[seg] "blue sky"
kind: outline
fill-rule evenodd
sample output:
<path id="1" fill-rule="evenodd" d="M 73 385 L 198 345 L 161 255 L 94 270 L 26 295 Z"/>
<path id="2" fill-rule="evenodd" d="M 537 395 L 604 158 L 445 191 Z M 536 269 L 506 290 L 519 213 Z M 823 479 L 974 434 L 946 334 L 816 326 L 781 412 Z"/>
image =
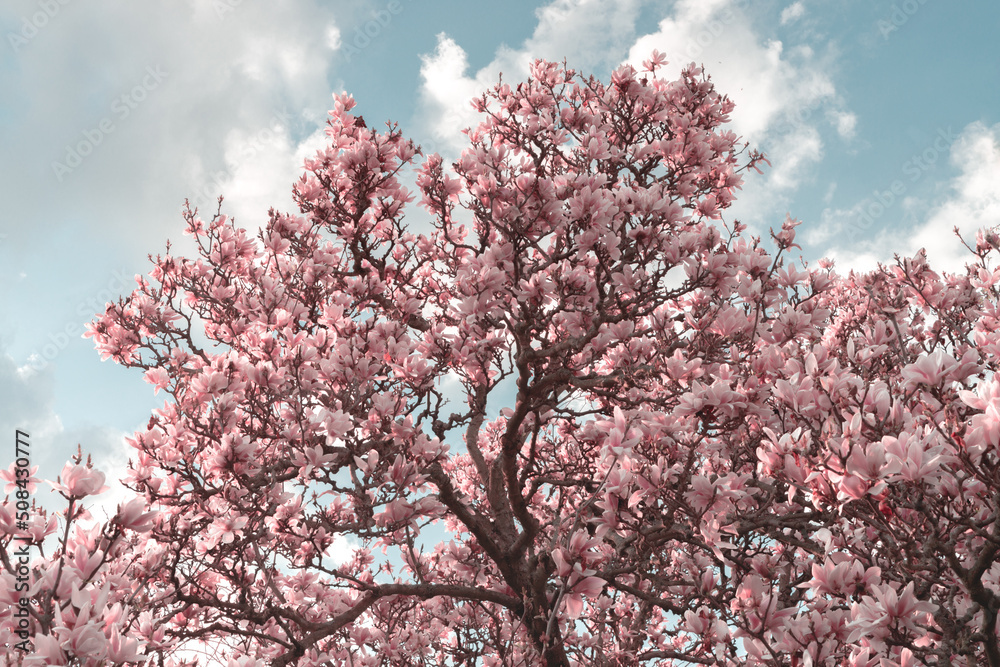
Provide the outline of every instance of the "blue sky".
<path id="1" fill-rule="evenodd" d="M 748 180 L 732 213 L 761 235 L 789 214 L 804 221 L 799 231 L 805 259 L 834 258 L 840 270 L 865 269 L 926 246 L 934 266 L 958 270 L 964 259 L 950 229 L 958 224 L 971 238 L 976 228 L 1000 224 L 1000 4 L 988 1 L 888 0 L 655 0 L 470 3 L 442 0 L 252 2 L 248 0 L 151 0 L 139 3 L 110 0 L 7 0 L 0 9 L 0 114 L 2 206 L 0 236 L 0 431 L 10 435 L 12 457 L 14 428 L 30 430 L 41 472 L 54 476 L 79 442 L 114 477 L 128 456 L 122 438 L 147 422 L 150 410 L 161 403 L 139 374 L 102 361 L 81 332 L 103 302 L 131 290 L 131 276 L 148 270 L 147 254 L 162 252 L 167 238 L 185 250 L 180 211 L 185 198 L 206 209 L 218 193 L 227 196 L 225 210 L 247 227 L 258 228 L 270 207 L 291 210 L 290 188 L 305 158 L 323 143 L 322 127 L 332 92 L 350 91 L 370 126 L 392 119 L 418 142 L 454 159 L 462 148 L 460 129 L 476 121 L 467 99 L 498 79 L 521 80 L 533 58 L 567 59 L 570 67 L 605 78 L 621 62 L 641 63 L 654 47 L 669 56 L 671 74 L 691 60 L 703 63 L 718 87 L 737 103 L 731 128 L 769 156 L 773 167 Z"/>

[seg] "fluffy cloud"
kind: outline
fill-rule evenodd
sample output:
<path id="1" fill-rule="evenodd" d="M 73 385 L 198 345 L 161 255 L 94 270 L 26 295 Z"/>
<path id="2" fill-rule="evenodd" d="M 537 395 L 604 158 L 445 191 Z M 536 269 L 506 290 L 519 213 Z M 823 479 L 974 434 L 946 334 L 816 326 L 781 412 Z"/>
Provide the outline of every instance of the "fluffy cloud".
<path id="1" fill-rule="evenodd" d="M 468 62 L 465 52 L 456 42 L 442 33 L 438 37 L 438 45 L 433 55 L 423 57 L 421 72 L 422 82 L 419 117 L 422 128 L 416 131 L 426 135 L 427 139 L 421 142 L 427 152 L 436 151 L 451 158 L 457 157 L 465 143 L 461 129 L 477 124 L 477 115 L 469 104 L 470 100 L 487 88 L 489 84 L 478 80 L 487 78 L 483 69 L 477 77 L 470 77 L 466 74 Z"/>
<path id="2" fill-rule="evenodd" d="M 1000 225 L 1000 124 L 989 127 L 980 122 L 974 122 L 963 129 L 948 151 L 950 163 L 957 173 L 945 183 L 920 187 L 922 193 L 945 192 L 942 196 L 926 201 L 916 196 L 899 196 L 897 200 L 880 209 L 872 199 L 867 199 L 848 209 L 828 209 L 823 212 L 823 227 L 827 232 L 809 242 L 833 240 L 835 244 L 828 254 L 835 260 L 841 270 L 874 268 L 879 262 L 891 263 L 895 253 L 904 256 L 912 255 L 922 248 L 926 250 L 931 266 L 939 270 L 962 271 L 971 257 L 954 232 L 956 226 L 967 242 L 974 243 L 976 232 L 982 228 L 991 228 Z M 866 233 L 872 211 L 891 218 L 910 218 L 918 221 L 911 224 L 888 225 L 871 240 Z"/>
<path id="3" fill-rule="evenodd" d="M 805 15 L 805 8 L 803 2 L 797 1 L 783 9 L 780 16 L 780 21 L 783 26 L 794 22 Z"/>
<path id="4" fill-rule="evenodd" d="M 220 194 L 225 196 L 224 210 L 243 226 L 254 229 L 267 223 L 267 210 L 273 207 L 283 210 L 294 210 L 291 198 L 291 184 L 300 174 L 304 160 L 326 145 L 328 140 L 323 129 L 318 129 L 306 138 L 297 142 L 290 136 L 287 120 L 289 116 L 287 112 L 277 112 L 271 124 L 255 131 L 249 131 L 244 128 L 234 128 L 227 132 L 224 140 L 222 169 L 209 173 L 201 163 L 193 167 L 197 182 L 201 184 L 196 194 L 198 203 L 205 205 L 214 202 Z"/>
<path id="5" fill-rule="evenodd" d="M 824 62 L 809 46 L 799 46 L 788 49 L 781 41 L 761 39 L 754 31 L 751 17 L 742 9 L 747 3 L 742 0 L 683 0 L 675 4 L 674 14 L 661 20 L 658 31 L 639 38 L 630 51 L 629 62 L 636 66 L 655 48 L 664 53 L 670 62 L 667 73 L 675 75 L 690 62 L 704 63 L 718 89 L 737 103 L 732 118 L 733 129 L 750 142 L 760 142 L 773 130 L 792 130 L 810 120 L 807 110 L 836 103 L 836 89 L 824 69 Z"/>
<path id="6" fill-rule="evenodd" d="M 960 270 L 968 259 L 967 252 L 952 231 L 956 227 L 967 240 L 973 241 L 978 228 L 1000 226 L 1000 124 L 988 127 L 978 121 L 966 127 L 959 140 L 951 148 L 950 163 L 961 172 L 949 183 L 950 196 L 931 210 L 927 219 L 913 234 L 907 235 L 910 254 L 921 248 L 926 248 L 932 265 L 951 270 Z"/>
<path id="7" fill-rule="evenodd" d="M 94 237 L 110 237 L 144 253 L 162 246 L 165 237 L 179 238 L 180 218 L 177 212 L 186 196 L 198 202 L 206 175 L 239 173 L 241 165 L 231 163 L 233 140 L 276 128 L 275 117 L 294 109 L 280 123 L 284 141 L 270 146 L 269 158 L 276 158 L 286 171 L 273 174 L 275 183 L 283 183 L 282 199 L 269 203 L 285 205 L 299 166 L 290 164 L 297 151 L 296 131 L 317 126 L 299 113 L 310 108 L 319 120 L 329 104 L 328 62 L 341 40 L 332 7 L 310 0 L 290 11 L 282 4 L 211 0 L 155 1 L 138 5 L 100 0 L 83 5 L 59 4 L 59 11 L 38 28 L 31 23 L 40 6 L 33 0 L 15 0 L 5 10 L 33 27 L 14 29 L 13 66 L 0 69 L 0 84 L 8 93 L 0 104 L 0 114 L 18 118 L 0 132 L 6 151 L 0 163 L 0 178 L 21 195 L 9 202 L 11 219 L 37 219 L 39 202 L 46 201 L 46 217 L 37 225 L 15 226 L 8 230 L 10 247 L 35 246 L 62 224 L 88 228 Z"/>
<path id="8" fill-rule="evenodd" d="M 462 47 L 445 34 L 440 34 L 435 52 L 422 58 L 420 100 L 417 118 L 423 146 L 455 158 L 466 144 L 461 129 L 478 124 L 477 115 L 469 104 L 472 98 L 495 85 L 501 72 L 505 80 L 515 82 L 526 78 L 531 62 L 538 58 L 561 61 L 565 58 L 571 67 L 589 73 L 610 71 L 623 60 L 633 39 L 640 3 L 636 0 L 608 3 L 601 0 L 557 0 L 535 11 L 539 22 L 531 37 L 517 50 L 502 46 L 491 63 L 474 73 L 468 73 L 469 63 Z"/>

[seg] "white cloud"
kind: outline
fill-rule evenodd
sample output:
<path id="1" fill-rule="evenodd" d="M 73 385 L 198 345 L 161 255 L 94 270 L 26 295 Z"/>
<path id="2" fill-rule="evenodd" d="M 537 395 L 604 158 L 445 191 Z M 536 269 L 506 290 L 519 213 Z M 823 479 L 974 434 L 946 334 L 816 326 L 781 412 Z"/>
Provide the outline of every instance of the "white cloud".
<path id="1" fill-rule="evenodd" d="M 639 38 L 630 51 L 629 62 L 637 66 L 656 48 L 668 57 L 667 76 L 675 76 L 690 63 L 704 63 L 718 90 L 730 97 L 736 104 L 732 117 L 733 130 L 751 142 L 759 142 L 781 121 L 808 121 L 805 110 L 815 106 L 834 102 L 836 95 L 835 88 L 813 51 L 807 47 L 786 48 L 781 41 L 763 39 L 754 32 L 751 21 L 734 0 L 715 0 L 705 3 L 694 0 L 682 0 L 675 5 L 675 13 L 661 20 L 657 31 Z"/>
<path id="2" fill-rule="evenodd" d="M 13 358 L 4 350 L 0 350 L 0 432 L 10 435 L 17 430 L 28 432 L 32 437 L 48 443 L 63 430 L 62 424 L 52 407 L 53 375 L 50 368 L 39 372 L 26 366 L 18 367 Z M 33 454 L 33 464 L 42 464 L 42 459 L 52 455 L 41 447 Z M 53 469 L 56 462 L 52 462 L 47 468 Z M 4 469 L 9 462 L 3 464 Z"/>
<path id="3" fill-rule="evenodd" d="M 839 110 L 835 110 L 831 112 L 838 134 L 845 139 L 850 139 L 855 136 L 857 121 L 856 115 L 850 112 Z"/>
<path id="4" fill-rule="evenodd" d="M 848 209 L 824 210 L 822 227 L 826 229 L 826 238 L 836 238 L 838 242 L 826 254 L 836 260 L 841 271 L 872 269 L 878 262 L 891 263 L 894 255 L 911 256 L 922 248 L 926 250 L 930 265 L 937 270 L 961 272 L 972 257 L 953 232 L 956 226 L 967 242 L 973 245 L 978 229 L 1000 226 L 1000 124 L 989 127 L 978 121 L 965 127 L 950 148 L 949 160 L 959 173 L 945 184 L 946 195 L 930 202 L 915 195 L 900 197 L 898 205 L 900 215 L 891 213 L 892 204 L 885 208 L 887 216 L 910 218 L 919 216 L 923 219 L 915 225 L 900 225 L 885 228 L 871 239 L 864 232 L 870 224 L 864 217 L 866 210 L 878 210 L 870 200 L 865 200 Z M 932 185 L 921 187 L 921 192 L 932 193 L 938 189 Z"/>
<path id="5" fill-rule="evenodd" d="M 96 0 L 85 6 L 67 5 L 14 54 L 18 66 L 0 69 L 0 85 L 10 93 L 1 106 L 19 120 L 0 129 L 5 150 L 0 162 L 0 178 L 20 195 L 8 203 L 13 218 L 36 220 L 39 200 L 47 202 L 44 220 L 10 230 L 10 247 L 39 246 L 64 223 L 87 228 L 92 238 L 112 238 L 142 255 L 162 248 L 166 237 L 179 241 L 182 222 L 178 212 L 185 197 L 195 197 L 205 174 L 226 170 L 227 141 L 234 131 L 250 136 L 266 128 L 274 114 L 285 108 L 297 111 L 285 128 L 291 138 L 272 150 L 285 153 L 279 162 L 289 168 L 273 175 L 288 188 L 301 170 L 287 159 L 297 153 L 296 130 L 311 125 L 300 120 L 299 111 L 326 112 L 331 86 L 327 79 L 330 50 L 339 46 L 339 30 L 332 6 L 310 0 L 289 11 L 284 5 L 242 2 L 233 7 L 212 0 L 154 1 L 138 4 Z M 67 164 L 67 153 L 79 146 L 88 153 L 67 173 L 55 174 L 53 162 Z M 39 8 L 35 0 L 12 0 L 14 16 L 29 16 Z M 145 82 L 153 85 L 131 100 L 132 93 Z M 161 73 L 158 81 L 148 77 L 150 68 Z M 249 183 L 234 189 L 249 190 Z"/>
<path id="6" fill-rule="evenodd" d="M 967 241 L 974 243 L 976 233 L 979 228 L 1000 226 L 1000 124 L 988 127 L 978 121 L 966 127 L 958 141 L 951 147 L 950 162 L 961 171 L 950 183 L 950 194 L 946 200 L 932 208 L 925 222 L 911 233 L 903 234 L 902 244 L 910 255 L 920 248 L 925 248 L 932 266 L 943 270 L 960 271 L 971 257 L 953 232 L 956 226 Z"/>
<path id="7" fill-rule="evenodd" d="M 539 21 L 532 36 L 520 51 L 523 56 L 521 61 L 525 67 L 533 59 L 561 60 L 565 57 L 572 68 L 586 72 L 597 72 L 617 66 L 624 57 L 635 33 L 635 25 L 640 4 L 637 0 L 625 0 L 609 3 L 598 0 L 557 0 L 535 11 Z"/>
<path id="8" fill-rule="evenodd" d="M 461 129 L 473 126 L 478 122 L 477 115 L 468 103 L 487 87 L 467 75 L 468 62 L 465 52 L 456 42 L 442 33 L 438 37 L 437 47 L 433 55 L 422 57 L 421 75 L 423 80 L 421 91 L 421 105 L 424 116 L 423 125 L 432 142 L 422 142 L 428 152 L 436 151 L 453 158 L 458 156 L 465 144 Z"/>
<path id="9" fill-rule="evenodd" d="M 638 0 L 626 0 L 609 4 L 600 0 L 556 0 L 535 12 L 539 22 L 531 37 L 518 49 L 501 47 L 492 62 L 474 73 L 468 73 L 469 63 L 464 49 L 446 34 L 439 34 L 436 52 L 422 57 L 420 98 L 417 133 L 428 135 L 420 143 L 449 157 L 456 157 L 467 143 L 460 130 L 478 124 L 479 118 L 469 105 L 470 100 L 496 85 L 501 71 L 505 81 L 516 82 L 526 78 L 532 61 L 539 58 L 556 61 L 566 59 L 570 67 L 586 73 L 613 69 L 625 57 L 633 37 L 639 4 Z"/>
<path id="10" fill-rule="evenodd" d="M 326 43 L 329 49 L 334 51 L 339 50 L 342 44 L 341 32 L 336 24 L 330 24 L 327 28 L 325 33 Z"/>
<path id="11" fill-rule="evenodd" d="M 823 198 L 823 202 L 826 204 L 830 204 L 837 189 L 837 182 L 831 182 Z"/>
<path id="12" fill-rule="evenodd" d="M 201 201 L 207 204 L 215 201 L 220 194 L 226 197 L 222 208 L 242 226 L 254 230 L 266 224 L 268 210 L 273 207 L 280 211 L 288 211 L 294 208 L 291 192 L 292 182 L 301 173 L 303 162 L 329 142 L 323 128 L 318 129 L 302 141 L 296 142 L 290 137 L 286 113 L 278 112 L 272 123 L 252 132 L 239 127 L 227 132 L 224 143 L 224 169 L 209 173 L 200 162 L 194 167 L 200 175 L 196 180 L 203 184 L 198 194 Z"/>
<path id="13" fill-rule="evenodd" d="M 829 246 L 829 242 L 833 240 L 835 246 L 842 244 L 844 235 L 857 221 L 863 213 L 864 207 L 867 201 L 863 201 L 848 209 L 826 208 L 821 214 L 819 224 L 804 226 L 801 232 L 801 239 L 810 246 Z M 828 251 L 824 255 L 833 258 Z M 833 197 L 829 190 L 827 194 Z"/>
<path id="14" fill-rule="evenodd" d="M 786 25 L 795 21 L 802 17 L 806 12 L 803 2 L 799 1 L 788 6 L 781 12 L 780 19 L 781 25 Z"/>
<path id="15" fill-rule="evenodd" d="M 777 191 L 786 191 L 794 189 L 798 184 L 802 173 L 812 164 L 818 162 L 822 155 L 823 145 L 818 131 L 815 127 L 802 125 L 784 136 L 776 137 L 771 144 L 772 154 L 781 158 L 771 157 L 772 167 L 765 172 L 770 187 Z"/>
<path id="16" fill-rule="evenodd" d="M 343 88 L 328 72 L 344 8 L 310 0 L 297 4 L 293 12 L 284 4 L 242 2 L 219 14 L 215 0 L 153 1 L 138 3 L 97 0 L 65 4 L 27 41 L 8 52 L 0 72 L 0 117 L 12 122 L 0 123 L 0 176 L 8 193 L 0 249 L 0 300 L 19 315 L 0 324 L 0 334 L 19 365 L 71 325 L 80 328 L 103 303 L 81 313 L 82 302 L 107 284 L 109 272 L 124 269 L 128 275 L 147 272 L 146 255 L 162 253 L 169 238 L 176 254 L 193 255 L 193 240 L 183 235 L 182 205 L 187 197 L 206 216 L 214 212 L 216 195 L 226 195 L 225 211 L 250 228 L 265 223 L 268 209 L 292 210 L 291 185 L 301 175 L 302 159 L 318 145 L 312 132 L 323 124 L 332 89 Z M 68 346 L 60 346 L 60 367 L 96 357 L 91 345 L 79 345 L 79 331 Z M 36 0 L 11 0 L 3 6 L 3 16 L 28 17 L 39 11 Z M 130 281 L 106 294 L 110 301 L 134 287 Z M 68 381 L 64 368 L 55 370 L 57 384 Z M 69 168 L 57 175 L 54 162 Z M 63 417 L 73 420 L 73 408 L 67 408 Z"/>

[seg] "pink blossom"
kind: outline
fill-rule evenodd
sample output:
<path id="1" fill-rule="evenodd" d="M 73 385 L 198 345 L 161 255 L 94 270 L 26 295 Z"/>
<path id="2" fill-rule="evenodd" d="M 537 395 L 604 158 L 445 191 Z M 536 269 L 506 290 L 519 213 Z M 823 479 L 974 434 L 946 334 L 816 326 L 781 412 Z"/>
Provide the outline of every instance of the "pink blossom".
<path id="1" fill-rule="evenodd" d="M 976 392 L 963 390 L 958 393 L 965 404 L 982 412 L 972 417 L 972 430 L 966 440 L 970 446 L 974 447 L 976 452 L 982 452 L 991 447 L 1000 447 L 1000 382 L 995 376 L 988 381 L 980 383 Z"/>
<path id="2" fill-rule="evenodd" d="M 937 605 L 916 598 L 914 594 L 914 582 L 909 582 L 900 593 L 889 583 L 871 587 L 872 595 L 863 597 L 861 602 L 854 607 L 855 623 L 854 638 L 863 636 L 872 631 L 876 637 L 885 636 L 892 625 L 918 633 L 925 631 L 918 623 L 924 623 L 926 618 L 937 610 Z"/>
<path id="3" fill-rule="evenodd" d="M 853 594 L 858 591 L 867 591 L 873 586 L 879 584 L 881 572 L 879 567 L 871 567 L 865 568 L 859 561 L 845 560 L 838 563 L 828 559 L 822 565 L 812 564 L 812 580 L 803 585 L 814 589 L 818 594 L 829 595 Z"/>
<path id="4" fill-rule="evenodd" d="M 122 526 L 128 529 L 140 532 L 145 532 L 152 528 L 156 514 L 153 512 L 146 512 L 146 505 L 142 498 L 135 498 L 127 503 L 118 507 L 118 518 Z"/>
<path id="5" fill-rule="evenodd" d="M 947 377 L 950 372 L 958 366 L 958 362 L 952 357 L 943 351 L 939 349 L 931 353 L 920 357 L 915 361 L 902 369 L 903 387 L 911 388 L 921 384 L 929 386 L 933 386 L 938 384 Z"/>
<path id="6" fill-rule="evenodd" d="M 716 487 L 708 478 L 702 475 L 697 475 L 692 480 L 692 486 L 690 490 L 685 493 L 685 500 L 690 503 L 695 510 L 699 512 L 706 510 L 712 503 L 716 493 Z"/>
<path id="7" fill-rule="evenodd" d="M 473 102 L 480 121 L 468 130 L 462 155 L 452 163 L 416 147 L 398 127 L 366 122 L 348 94 L 335 96 L 323 147 L 307 159 L 293 191 L 298 211 L 265 215 L 259 236 L 220 212 L 205 221 L 189 208 L 182 215 L 194 242 L 190 256 L 156 255 L 148 278 L 96 316 L 87 330 L 100 354 L 140 373 L 168 399 L 133 438 L 128 484 L 140 495 L 103 523 L 80 500 L 102 488 L 104 475 L 71 463 L 56 486 L 69 500 L 65 511 L 28 517 L 28 535 L 55 545 L 31 563 L 29 591 L 52 632 L 40 645 L 49 661 L 142 660 L 141 651 L 172 656 L 199 642 L 222 643 L 234 665 L 295 659 L 300 664 L 623 664 L 838 664 L 911 667 L 922 656 L 950 655 L 959 636 L 973 656 L 985 654 L 984 601 L 965 585 L 997 527 L 993 487 L 1000 458 L 1000 312 L 995 293 L 996 246 L 984 232 L 965 273 L 935 272 L 922 253 L 873 270 L 840 275 L 829 260 L 810 267 L 792 261 L 798 222 L 789 216 L 769 240 L 754 237 L 728 214 L 744 175 L 769 163 L 724 125 L 735 107 L 696 66 L 672 81 L 661 77 L 663 56 L 654 52 L 643 73 L 624 65 L 606 82 L 539 60 L 523 82 L 500 81 Z M 18 522 L 16 501 L 0 511 L 4 535 Z M 995 589 L 1000 575 L 991 567 L 980 582 Z"/>
<path id="8" fill-rule="evenodd" d="M 170 381 L 170 376 L 166 369 L 162 367 L 155 367 L 147 370 L 144 376 L 146 381 L 154 386 L 154 395 L 162 389 L 166 389 Z"/>
<path id="9" fill-rule="evenodd" d="M 12 462 L 7 470 L 0 470 L 0 479 L 5 480 L 7 483 L 4 488 L 4 494 L 9 495 L 18 488 L 23 488 L 30 494 L 34 494 L 37 488 L 37 484 L 40 480 L 35 475 L 38 470 L 38 466 L 32 466 L 27 472 L 27 476 L 22 475 L 18 477 L 18 469 L 16 462 Z M 23 487 L 18 484 L 19 480 L 23 483 Z"/>
<path id="10" fill-rule="evenodd" d="M 209 529 L 209 538 L 224 544 L 231 543 L 242 534 L 242 530 L 248 523 L 248 517 L 217 517 Z"/>
<path id="11" fill-rule="evenodd" d="M 109 489 L 105 484 L 105 476 L 103 472 L 82 465 L 67 463 L 60 474 L 58 483 L 50 483 L 55 490 L 70 498 L 80 498 L 90 495 L 97 495 Z"/>

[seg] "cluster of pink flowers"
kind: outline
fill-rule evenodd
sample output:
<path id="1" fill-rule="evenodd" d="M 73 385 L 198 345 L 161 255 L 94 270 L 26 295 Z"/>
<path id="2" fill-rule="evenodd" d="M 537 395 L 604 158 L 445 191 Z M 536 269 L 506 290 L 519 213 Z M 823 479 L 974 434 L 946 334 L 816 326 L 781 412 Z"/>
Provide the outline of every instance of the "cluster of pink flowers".
<path id="1" fill-rule="evenodd" d="M 126 483 L 141 496 L 103 529 L 69 531 L 79 499 L 99 491 L 105 480 L 93 470 L 70 465 L 56 487 L 71 503 L 59 552 L 33 564 L 33 623 L 41 664 L 186 664 L 185 651 L 209 641 L 230 665 L 856 665 L 866 667 L 1000 664 L 1000 357 L 997 251 L 985 232 L 975 241 L 966 275 L 939 275 L 921 254 L 869 273 L 839 276 L 828 263 L 810 268 L 789 259 L 798 222 L 789 219 L 772 235 L 773 249 L 724 217 L 745 172 L 764 160 L 723 129 L 733 105 L 693 66 L 672 82 L 656 76 L 663 59 L 656 53 L 641 72 L 622 66 L 607 85 L 550 62 L 536 62 L 526 83 L 498 85 L 474 103 L 485 119 L 468 133 L 469 146 L 450 169 L 390 127 L 380 134 L 353 113 L 354 99 L 336 96 L 325 148 L 309 161 L 294 188 L 299 214 L 274 213 L 256 239 L 219 212 L 206 221 L 189 209 L 186 228 L 200 248 L 195 258 L 160 256 L 132 294 L 97 317 L 89 331 L 102 355 L 144 374 L 169 400 L 131 440 L 135 453 Z M 420 534 L 435 523 L 449 536 L 427 549 Z M 403 187 L 400 174 L 415 168 L 417 195 Z M 423 215 L 431 231 L 417 234 L 405 220 Z"/>
<path id="2" fill-rule="evenodd" d="M 27 530 L 15 523 L 12 503 L 0 504 L 0 544 L 4 546 L 0 618 L 0 639 L 7 649 L 0 657 L 0 665 L 77 665 L 89 667 L 112 664 L 141 664 L 147 657 L 142 650 L 156 634 L 142 603 L 144 580 L 133 577 L 133 559 L 151 557 L 156 548 L 144 549 L 142 535 L 153 527 L 153 515 L 142 498 L 135 498 L 119 506 L 115 516 L 104 525 L 97 524 L 79 501 L 106 491 L 105 475 L 77 457 L 65 466 L 57 481 L 49 484 L 68 500 L 67 510 L 58 518 L 35 505 Z M 33 557 L 30 568 L 30 583 L 26 589 L 19 585 L 17 564 L 8 556 L 12 544 L 28 548 Z M 30 627 L 28 641 L 16 631 L 27 599 Z M 8 495 L 15 485 L 13 466 L 2 475 L 11 482 L 7 487 Z M 38 480 L 33 471 L 24 488 L 36 490 Z M 58 542 L 50 554 L 47 550 L 53 538 Z"/>

